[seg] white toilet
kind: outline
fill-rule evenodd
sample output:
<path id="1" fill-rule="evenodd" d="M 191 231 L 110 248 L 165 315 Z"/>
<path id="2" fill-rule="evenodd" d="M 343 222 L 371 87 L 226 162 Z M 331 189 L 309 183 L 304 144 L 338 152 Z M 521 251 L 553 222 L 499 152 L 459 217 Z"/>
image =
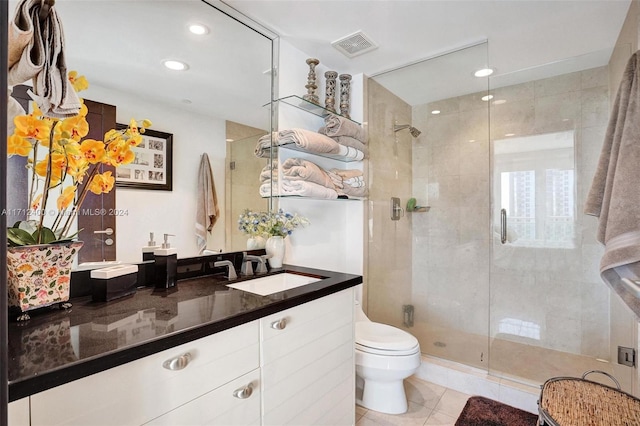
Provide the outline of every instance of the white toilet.
<path id="1" fill-rule="evenodd" d="M 407 401 L 403 384 L 403 380 L 413 374 L 421 364 L 421 356 L 419 344 L 416 338 L 410 334 L 395 327 L 370 321 L 364 313 L 358 301 L 356 301 L 356 316 L 355 333 L 356 347 L 355 351 L 356 365 L 356 379 L 357 387 L 362 387 L 362 398 L 357 391 L 357 404 L 375 411 L 391 414 L 401 414 L 407 412 Z"/>

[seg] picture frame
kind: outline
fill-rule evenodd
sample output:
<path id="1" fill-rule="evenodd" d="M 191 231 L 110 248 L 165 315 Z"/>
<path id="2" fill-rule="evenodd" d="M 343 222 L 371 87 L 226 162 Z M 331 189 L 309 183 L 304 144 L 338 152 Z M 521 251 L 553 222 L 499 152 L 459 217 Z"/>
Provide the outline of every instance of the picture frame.
<path id="1" fill-rule="evenodd" d="M 172 191 L 173 134 L 149 129 L 145 129 L 145 133 L 140 133 L 143 141 L 136 147 L 131 148 L 136 157 L 132 163 L 119 166 L 115 170 L 115 187 L 138 189 Z M 116 123 L 116 129 L 127 129 L 127 125 Z"/>

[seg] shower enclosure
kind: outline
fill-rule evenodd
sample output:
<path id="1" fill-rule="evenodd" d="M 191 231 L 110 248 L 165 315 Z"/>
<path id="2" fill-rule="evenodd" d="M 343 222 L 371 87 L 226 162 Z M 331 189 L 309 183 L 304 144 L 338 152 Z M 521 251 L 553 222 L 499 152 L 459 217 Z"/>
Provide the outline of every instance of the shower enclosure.
<path id="1" fill-rule="evenodd" d="M 608 119 L 609 97 L 607 66 L 559 74 L 552 66 L 494 77 L 475 78 L 474 72 L 487 66 L 487 42 L 372 77 L 367 84 L 370 159 L 369 166 L 370 195 L 368 225 L 367 311 L 370 318 L 406 329 L 418 338 L 423 354 L 483 369 L 493 375 L 536 385 L 551 377 L 563 375 L 577 376 L 592 368 L 615 374 L 631 392 L 633 368 L 617 365 L 618 346 L 635 346 L 633 318 L 599 278 L 598 267 L 602 249 L 595 240 L 596 219 L 582 214 L 582 206 L 595 170 Z M 399 197 L 402 204 L 412 197 L 428 209 L 408 210 L 397 220 L 390 220 L 390 197 Z M 418 132 L 401 131 L 397 126 L 406 123 Z"/>

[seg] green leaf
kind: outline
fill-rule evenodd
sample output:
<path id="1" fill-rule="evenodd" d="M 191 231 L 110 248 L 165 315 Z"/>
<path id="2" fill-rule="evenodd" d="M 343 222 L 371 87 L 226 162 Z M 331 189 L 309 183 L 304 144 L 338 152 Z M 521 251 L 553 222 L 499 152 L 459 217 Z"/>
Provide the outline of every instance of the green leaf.
<path id="1" fill-rule="evenodd" d="M 34 276 L 41 276 L 43 275 L 43 271 L 44 270 L 40 269 L 35 271 L 31 274 L 32 278 Z"/>
<path id="2" fill-rule="evenodd" d="M 55 287 L 56 283 L 56 281 L 54 280 L 49 283 L 49 287 L 51 288 Z"/>
<path id="3" fill-rule="evenodd" d="M 27 304 L 29 303 L 29 299 L 28 298 L 24 298 L 22 301 L 23 304 Z"/>
<path id="4" fill-rule="evenodd" d="M 7 228 L 7 236 L 11 244 L 15 246 L 33 245 L 36 244 L 36 240 L 29 233 L 24 230 L 16 228 Z"/>
<path id="5" fill-rule="evenodd" d="M 43 244 L 47 244 L 56 241 L 56 237 L 53 231 L 47 227 L 43 227 L 41 233 L 41 243 Z"/>

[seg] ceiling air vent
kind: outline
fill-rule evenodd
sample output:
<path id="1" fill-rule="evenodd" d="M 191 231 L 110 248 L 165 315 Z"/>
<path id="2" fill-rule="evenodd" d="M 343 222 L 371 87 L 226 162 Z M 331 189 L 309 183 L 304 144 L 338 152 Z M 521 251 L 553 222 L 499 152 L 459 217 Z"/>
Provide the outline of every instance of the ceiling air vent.
<path id="1" fill-rule="evenodd" d="M 331 43 L 335 48 L 348 57 L 352 58 L 368 52 L 377 48 L 378 47 L 373 41 L 360 31 L 358 31 Z"/>

